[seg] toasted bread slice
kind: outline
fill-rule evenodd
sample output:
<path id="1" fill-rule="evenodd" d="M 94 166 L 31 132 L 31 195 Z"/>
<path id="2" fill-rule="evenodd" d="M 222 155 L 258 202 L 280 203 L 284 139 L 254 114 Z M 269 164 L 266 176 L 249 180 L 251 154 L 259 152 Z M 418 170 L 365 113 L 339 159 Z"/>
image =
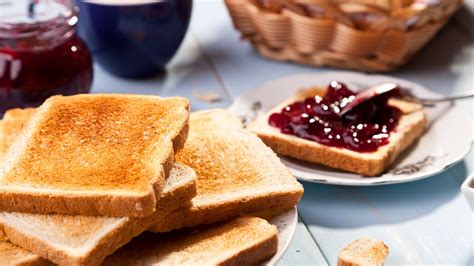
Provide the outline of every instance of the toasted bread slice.
<path id="1" fill-rule="evenodd" d="M 179 209 L 165 217 L 149 229 L 155 232 L 166 232 L 174 229 L 212 223 L 229 219 L 239 215 L 253 213 L 271 209 L 285 210 L 294 207 L 300 199 L 303 193 L 303 188 L 296 180 L 273 152 L 258 137 L 243 129 L 241 122 L 236 116 L 227 111 L 221 110 L 199 111 L 191 115 L 189 136 L 184 148 L 177 153 L 176 160 L 192 167 L 197 172 L 198 194 L 192 201 L 192 207 Z"/>
<path id="2" fill-rule="evenodd" d="M 0 223 L 6 236 L 10 242 L 60 265 L 93 265 L 100 264 L 106 256 L 112 253 L 148 228 L 160 218 L 179 208 L 186 206 L 196 193 L 195 172 L 190 168 L 176 163 L 166 183 L 164 191 L 157 205 L 155 213 L 145 218 L 119 217 L 75 216 L 70 216 L 57 214 L 45 215 L 41 214 L 11 213 L 6 212 L 0 213 Z"/>
<path id="3" fill-rule="evenodd" d="M 186 138 L 189 112 L 189 104 L 187 100 L 179 97 L 166 99 L 155 96 L 123 95 L 97 95 L 55 96 L 48 99 L 32 116 L 6 154 L 0 174 L 0 210 L 36 213 L 49 213 L 116 216 L 145 217 L 153 212 L 174 159 L 174 152 L 182 146 Z"/>
<path id="4" fill-rule="evenodd" d="M 217 224 L 199 231 L 187 232 L 177 232 L 161 235 L 146 233 L 141 235 L 106 259 L 104 265 L 222 265 L 254 265 L 270 257 L 277 251 L 278 243 L 278 229 L 273 225 L 269 224 L 266 220 L 254 217 L 243 217 L 221 224 Z"/>
<path id="5" fill-rule="evenodd" d="M 35 254 L 29 252 L 19 247 L 14 245 L 9 242 L 3 237 L 2 232 L 0 232 L 0 265 L 19 266 L 40 266 L 53 265 L 48 261 Z"/>
<path id="6" fill-rule="evenodd" d="M 273 127 L 268 124 L 268 119 L 271 114 L 277 112 L 289 104 L 310 97 L 318 95 L 323 96 L 325 93 L 325 89 L 310 89 L 300 91 L 294 98 L 284 102 L 258 118 L 246 128 L 256 134 L 269 146 L 278 154 L 314 163 L 318 163 L 335 168 L 357 173 L 368 176 L 376 176 L 381 174 L 400 154 L 404 150 L 423 134 L 427 121 L 426 115 L 421 105 L 400 100 L 393 99 L 388 103 L 402 110 L 403 114 L 400 119 L 395 132 L 390 133 L 389 144 L 379 147 L 377 151 L 369 153 L 362 153 L 346 149 L 327 146 L 319 143 L 294 136 L 281 133 L 278 129 Z"/>
<path id="7" fill-rule="evenodd" d="M 383 265 L 383 263 L 389 252 L 388 246 L 384 242 L 375 240 L 376 239 L 365 237 L 356 240 L 345 247 L 341 251 L 338 256 L 338 266 L 379 266 Z"/>
<path id="8" fill-rule="evenodd" d="M 5 113 L 3 118 L 0 122 L 0 139 L 1 137 L 0 145 L 0 162 L 2 162 L 6 154 L 8 149 L 12 144 L 21 131 L 21 130 L 29 120 L 34 113 L 36 109 L 32 108 L 28 108 L 24 109 L 17 108 L 9 110 Z"/>

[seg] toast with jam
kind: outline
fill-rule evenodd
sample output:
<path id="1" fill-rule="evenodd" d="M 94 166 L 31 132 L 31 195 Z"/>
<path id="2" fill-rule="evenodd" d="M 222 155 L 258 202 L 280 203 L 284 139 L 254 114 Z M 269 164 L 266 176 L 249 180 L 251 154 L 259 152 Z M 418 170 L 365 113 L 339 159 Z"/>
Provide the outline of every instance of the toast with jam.
<path id="1" fill-rule="evenodd" d="M 258 118 L 246 128 L 256 134 L 269 146 L 274 150 L 277 154 L 352 172 L 367 176 L 377 176 L 384 172 L 407 147 L 423 134 L 427 121 L 425 112 L 422 105 L 404 100 L 393 95 L 385 95 L 363 103 L 342 117 L 338 114 L 356 94 L 350 90 L 343 84 L 333 81 L 328 88 L 316 88 L 300 90 L 294 98 L 285 101 Z"/>

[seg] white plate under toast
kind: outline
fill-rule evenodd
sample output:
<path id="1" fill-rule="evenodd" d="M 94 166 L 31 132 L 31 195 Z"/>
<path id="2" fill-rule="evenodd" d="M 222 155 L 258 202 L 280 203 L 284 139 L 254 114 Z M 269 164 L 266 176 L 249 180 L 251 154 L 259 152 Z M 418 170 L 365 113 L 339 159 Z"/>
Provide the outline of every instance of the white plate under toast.
<path id="1" fill-rule="evenodd" d="M 298 221 L 297 207 L 294 208 L 279 215 L 271 219 L 269 222 L 277 227 L 279 232 L 279 240 L 278 249 L 275 255 L 264 263 L 264 265 L 272 266 L 277 264 L 277 263 L 282 257 L 288 248 L 291 241 L 294 235 Z"/>
<path id="2" fill-rule="evenodd" d="M 421 139 L 407 149 L 385 173 L 377 177 L 367 177 L 319 165 L 284 157 L 281 158 L 295 176 L 302 180 L 313 182 L 341 185 L 364 186 L 400 183 L 413 181 L 432 176 L 448 168 L 462 159 L 469 151 L 474 138 L 474 127 L 472 118 L 453 104 L 443 103 L 434 107 L 426 108 L 429 121 L 428 127 Z M 258 88 L 249 91 L 238 97 L 229 109 L 247 121 L 252 120 L 274 107 L 286 99 L 294 95 L 298 89 L 316 86 L 327 86 L 333 80 L 344 82 L 352 89 L 361 89 L 368 86 L 385 82 L 395 82 L 406 88 L 410 89 L 414 95 L 425 98 L 434 98 L 442 96 L 432 92 L 420 85 L 409 81 L 382 75 L 369 75 L 351 72 L 344 72 L 329 72 L 321 74 L 307 74 L 291 76 L 268 82 Z"/>
<path id="3" fill-rule="evenodd" d="M 466 179 L 463 183 L 461 187 L 461 190 L 471 209 L 474 213 L 474 173 L 467 177 Z"/>

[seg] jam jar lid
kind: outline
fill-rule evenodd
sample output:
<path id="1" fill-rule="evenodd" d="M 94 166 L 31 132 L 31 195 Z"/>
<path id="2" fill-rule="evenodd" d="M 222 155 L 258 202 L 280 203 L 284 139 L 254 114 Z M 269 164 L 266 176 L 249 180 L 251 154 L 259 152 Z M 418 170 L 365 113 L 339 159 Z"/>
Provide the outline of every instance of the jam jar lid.
<path id="1" fill-rule="evenodd" d="M 75 32 L 75 26 L 78 19 L 77 12 L 77 8 L 72 0 L 4 0 L 0 2 L 1 11 L 0 14 L 0 47 L 7 47 L 15 50 L 30 49 L 41 49 L 45 47 L 60 43 L 65 40 L 70 38 Z"/>
<path id="2" fill-rule="evenodd" d="M 92 4 L 97 4 L 109 6 L 132 6 L 137 5 L 150 4 L 166 2 L 172 2 L 175 0 L 106 0 L 108 1 L 100 0 L 83 0 L 81 1 L 86 2 Z"/>

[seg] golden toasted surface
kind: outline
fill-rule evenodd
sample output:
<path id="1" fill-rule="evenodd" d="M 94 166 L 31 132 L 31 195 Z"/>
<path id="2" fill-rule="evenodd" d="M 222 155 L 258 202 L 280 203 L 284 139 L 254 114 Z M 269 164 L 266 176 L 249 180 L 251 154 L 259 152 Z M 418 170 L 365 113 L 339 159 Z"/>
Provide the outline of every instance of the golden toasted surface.
<path id="1" fill-rule="evenodd" d="M 263 177 L 268 176 L 266 167 L 261 167 L 269 164 L 266 156 L 255 156 L 262 153 L 258 146 L 255 142 L 249 141 L 249 133 L 245 132 L 239 127 L 241 121 L 233 122 L 228 121 L 228 119 L 238 119 L 234 117 L 226 115 L 224 111 L 216 111 L 212 112 L 208 112 L 192 113 L 190 121 L 190 131 L 184 148 L 179 151 L 176 156 L 176 160 L 190 166 L 196 171 L 198 178 L 198 193 L 199 197 L 204 197 L 211 194 L 219 194 L 257 187 L 261 184 L 270 183 Z"/>
<path id="2" fill-rule="evenodd" d="M 272 209 L 280 211 L 294 207 L 300 199 L 303 193 L 303 188 L 270 148 L 265 145 L 257 136 L 244 129 L 240 119 L 229 111 L 216 109 L 191 113 L 189 135 L 184 148 L 177 153 L 176 160 L 192 167 L 197 172 L 197 184 L 198 192 L 190 207 L 181 209 L 163 218 L 149 229 L 154 232 L 166 232 L 180 228 L 213 223 L 230 219 L 237 216 Z"/>
<path id="3" fill-rule="evenodd" d="M 338 266 L 360 266 L 371 265 L 376 266 L 383 265 L 384 260 L 388 256 L 389 250 L 388 246 L 384 242 L 366 237 L 358 239 L 348 245 L 341 250 L 338 256 Z"/>
<path id="4" fill-rule="evenodd" d="M 59 265 L 99 265 L 107 255 L 124 245 L 137 235 L 144 231 L 159 218 L 186 205 L 196 195 L 195 173 L 191 168 L 176 163 L 171 171 L 160 199 L 157 204 L 157 209 L 152 215 L 142 218 L 94 216 L 66 215 L 49 214 L 45 215 L 14 212 L 0 212 L 0 247 L 1 241 L 2 227 L 9 240 L 19 246 L 43 257 Z M 0 258 L 0 265 L 3 265 Z"/>
<path id="5" fill-rule="evenodd" d="M 172 98 L 166 99 L 150 96 L 108 95 L 78 95 L 68 97 L 56 96 L 49 99 L 38 110 L 25 128 L 26 132 L 33 123 L 37 126 L 27 138 L 21 154 L 14 158 L 11 152 L 7 155 L 16 159 L 8 164 L 0 180 L 0 184 L 32 185 L 36 187 L 46 188 L 84 190 L 106 189 L 115 190 L 144 190 L 149 188 L 150 178 L 156 174 L 153 164 L 164 163 L 172 144 L 171 136 L 181 130 L 188 116 L 188 101 L 183 98 Z"/>
<path id="6" fill-rule="evenodd" d="M 147 265 L 218 265 L 222 264 L 229 265 L 255 265 L 263 259 L 267 258 L 276 252 L 278 240 L 276 227 L 265 220 L 254 217 L 242 217 L 223 224 L 218 224 L 206 229 L 192 232 L 177 232 L 169 234 L 159 235 L 147 233 L 138 237 L 106 259 L 104 265 L 128 265 L 137 263 Z"/>
<path id="7" fill-rule="evenodd" d="M 34 108 L 21 109 L 17 108 L 18 109 L 14 109 L 8 110 L 5 114 L 3 118 L 0 122 L 0 138 L 2 138 L 2 141 L 0 141 L 0 161 L 8 149 L 20 132 L 24 125 L 30 118 L 34 114 L 35 110 Z"/>
<path id="8" fill-rule="evenodd" d="M 52 265 L 43 259 L 39 256 L 24 250 L 17 246 L 16 246 L 5 240 L 0 236 L 0 265 Z"/>

